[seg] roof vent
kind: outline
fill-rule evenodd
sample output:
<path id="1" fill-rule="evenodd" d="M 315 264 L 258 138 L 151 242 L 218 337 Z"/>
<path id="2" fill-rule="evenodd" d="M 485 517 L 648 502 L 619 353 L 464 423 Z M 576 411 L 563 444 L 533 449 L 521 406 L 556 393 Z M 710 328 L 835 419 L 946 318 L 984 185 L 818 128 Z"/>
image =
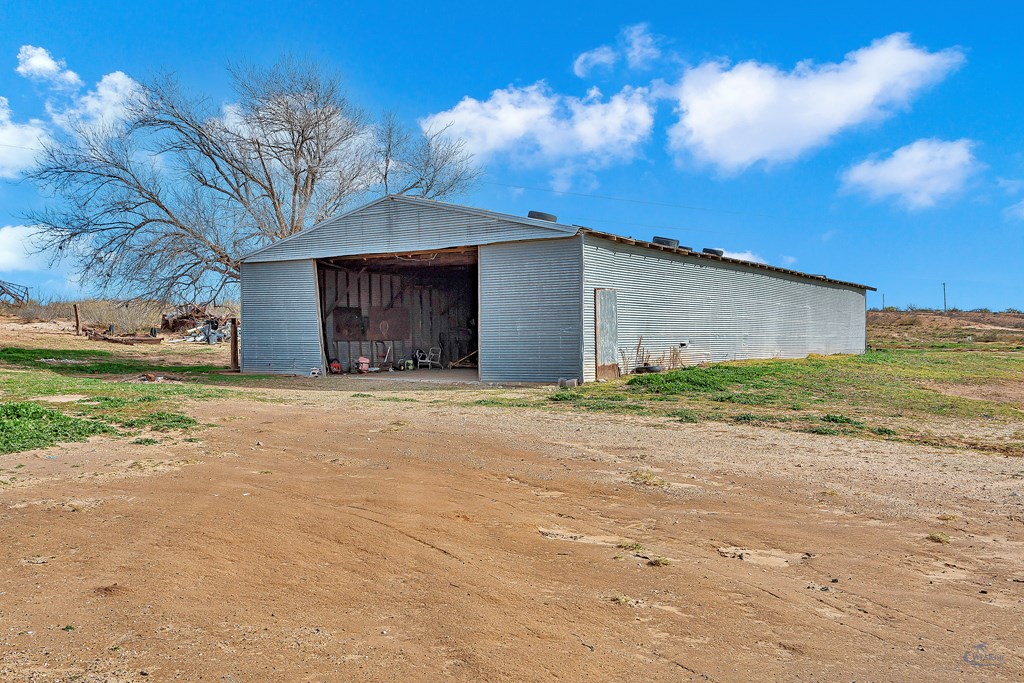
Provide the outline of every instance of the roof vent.
<path id="1" fill-rule="evenodd" d="M 724 256 L 725 252 L 723 249 L 713 248 L 704 248 L 702 253 L 721 257 Z"/>
<path id="2" fill-rule="evenodd" d="M 656 236 L 652 238 L 652 242 L 657 245 L 673 248 L 679 248 L 679 240 L 670 238 Z"/>
<path id="3" fill-rule="evenodd" d="M 553 214 L 537 211 L 532 210 L 528 212 L 528 218 L 550 222 L 557 222 L 557 216 Z"/>

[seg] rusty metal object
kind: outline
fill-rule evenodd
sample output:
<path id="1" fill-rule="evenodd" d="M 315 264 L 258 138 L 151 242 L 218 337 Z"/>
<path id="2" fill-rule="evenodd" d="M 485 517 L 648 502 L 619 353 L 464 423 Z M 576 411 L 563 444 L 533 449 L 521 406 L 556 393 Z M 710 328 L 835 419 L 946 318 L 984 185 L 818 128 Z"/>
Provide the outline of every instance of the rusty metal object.
<path id="1" fill-rule="evenodd" d="M 27 303 L 29 298 L 29 291 L 28 287 L 5 281 L 0 281 L 0 302 L 5 302 L 20 307 Z"/>

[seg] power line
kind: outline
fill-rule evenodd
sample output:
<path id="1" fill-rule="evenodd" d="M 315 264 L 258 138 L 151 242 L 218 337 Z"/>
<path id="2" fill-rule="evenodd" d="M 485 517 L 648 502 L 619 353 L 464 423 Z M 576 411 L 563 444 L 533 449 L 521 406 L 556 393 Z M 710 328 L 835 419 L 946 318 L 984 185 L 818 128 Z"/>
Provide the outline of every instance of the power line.
<path id="1" fill-rule="evenodd" d="M 493 181 L 481 181 L 482 183 L 522 190 L 545 192 L 553 194 L 566 195 L 655 206 L 665 207 L 734 215 L 764 218 L 775 220 L 791 220 L 766 214 L 739 211 L 673 203 L 644 200 L 606 195 L 592 194 L 569 191 L 560 191 L 547 188 L 531 187 Z"/>
<path id="2" fill-rule="evenodd" d="M 37 152 L 35 151 L 40 151 L 39 148 L 31 148 L 3 143 L 0 143 L 0 147 L 19 149 L 23 150 Z"/>
<path id="3" fill-rule="evenodd" d="M 606 218 L 598 218 L 594 217 L 578 216 L 574 214 L 572 220 L 579 221 L 583 221 L 589 224 L 599 225 L 602 224 L 618 227 L 632 228 L 637 227 L 687 232 L 713 233 L 720 234 L 724 232 L 728 232 L 728 229 L 717 229 L 682 227 L 675 225 L 644 223 L 640 223 L 629 220 L 610 220 Z"/>
<path id="4" fill-rule="evenodd" d="M 760 213 L 739 211 L 692 205 L 636 199 L 632 198 L 558 190 L 482 180 L 481 183 L 522 190 L 542 192 L 559 195 L 567 195 L 585 198 L 624 202 L 635 204 L 676 208 L 712 213 L 761 218 L 788 224 L 799 224 L 815 226 L 822 229 L 826 226 L 841 230 L 864 230 L 876 228 L 877 226 L 859 226 L 855 224 L 837 224 L 826 218 L 820 220 L 804 217 L 782 216 Z M 662 229 L 678 229 L 671 226 L 659 226 L 649 224 L 645 227 L 658 227 Z M 644 227 L 627 219 L 621 223 Z"/>

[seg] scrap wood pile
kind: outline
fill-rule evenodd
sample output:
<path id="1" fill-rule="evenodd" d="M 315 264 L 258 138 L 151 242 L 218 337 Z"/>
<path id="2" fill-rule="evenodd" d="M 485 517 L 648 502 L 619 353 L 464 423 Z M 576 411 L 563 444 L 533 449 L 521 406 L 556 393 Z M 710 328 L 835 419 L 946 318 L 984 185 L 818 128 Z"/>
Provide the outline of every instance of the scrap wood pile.
<path id="1" fill-rule="evenodd" d="M 142 344 L 158 344 L 162 342 L 162 338 L 153 336 L 141 335 L 116 335 L 108 333 L 104 333 L 90 328 L 83 328 L 83 333 L 89 340 L 102 341 L 127 345 Z"/>

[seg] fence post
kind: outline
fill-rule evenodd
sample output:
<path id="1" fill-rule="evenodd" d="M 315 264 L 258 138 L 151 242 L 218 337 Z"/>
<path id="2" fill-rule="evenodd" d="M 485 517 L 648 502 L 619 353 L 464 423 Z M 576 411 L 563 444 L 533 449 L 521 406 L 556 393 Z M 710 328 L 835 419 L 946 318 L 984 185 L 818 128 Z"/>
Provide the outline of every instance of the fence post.
<path id="1" fill-rule="evenodd" d="M 230 358 L 231 370 L 235 372 L 240 371 L 239 356 L 239 349 L 238 332 L 239 328 L 238 319 L 234 317 L 230 319 Z"/>
<path id="2" fill-rule="evenodd" d="M 80 308 L 78 303 L 74 303 L 73 307 L 75 318 L 75 322 L 76 336 L 82 336 L 82 326 L 80 312 Z"/>

